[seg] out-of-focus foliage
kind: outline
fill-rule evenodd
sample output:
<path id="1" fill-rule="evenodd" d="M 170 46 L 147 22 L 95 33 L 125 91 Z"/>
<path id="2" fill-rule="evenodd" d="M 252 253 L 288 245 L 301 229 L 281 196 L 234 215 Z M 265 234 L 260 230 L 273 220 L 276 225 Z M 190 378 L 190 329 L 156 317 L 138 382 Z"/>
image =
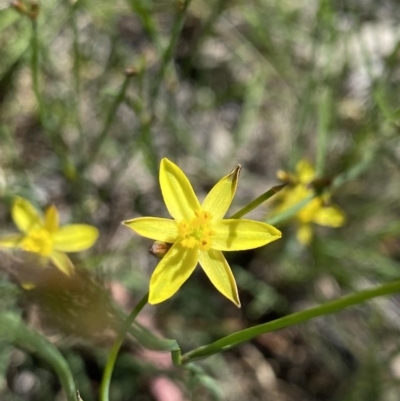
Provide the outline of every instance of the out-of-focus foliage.
<path id="1" fill-rule="evenodd" d="M 317 177 L 328 184 L 332 199 L 346 213 L 346 223 L 342 228 L 315 227 L 313 241 L 304 247 L 295 239 L 296 227 L 289 219 L 279 224 L 284 238 L 262 249 L 238 253 L 229 258 L 243 304 L 241 311 L 217 294 L 204 276 L 196 273 L 169 302 L 143 310 L 140 323 L 176 340 L 187 351 L 232 332 L 379 283 L 400 278 L 399 215 L 400 34 L 398 25 L 399 1 L 254 1 L 216 0 L 168 1 L 42 0 L 36 9 L 31 3 L 0 4 L 0 236 L 14 232 L 10 208 L 15 196 L 22 196 L 38 206 L 57 205 L 63 224 L 82 222 L 98 227 L 101 236 L 94 250 L 72 258 L 79 276 L 65 280 L 60 272 L 38 269 L 37 263 L 18 254 L 0 253 L 0 310 L 16 314 L 58 346 L 70 366 L 83 400 L 95 400 L 106 357 L 119 325 L 121 309 L 130 310 L 147 290 L 149 278 L 157 261 L 146 253 L 151 242 L 134 236 L 119 223 L 125 219 L 149 215 L 168 217 L 158 185 L 158 165 L 163 156 L 175 161 L 190 176 L 198 194 L 205 195 L 212 185 L 238 163 L 242 165 L 241 180 L 229 216 L 277 183 L 277 170 L 294 171 L 298 160 L 307 159 L 316 167 Z M 165 394 L 174 394 L 174 399 L 221 400 L 338 400 L 353 401 L 398 399 L 400 371 L 399 333 L 400 323 L 398 300 L 393 296 L 291 329 L 261 336 L 253 342 L 186 368 L 171 368 L 168 355 L 150 352 L 130 336 L 118 360 L 113 377 L 110 400 L 165 400 Z M 32 352 L 23 352 L 2 341 L 0 348 L 0 400 L 52 400 L 59 396 L 60 384 L 52 369 Z M 268 221 L 273 201 L 251 212 L 249 218 Z M 38 283 L 32 291 L 24 290 L 20 284 L 28 279 Z"/>

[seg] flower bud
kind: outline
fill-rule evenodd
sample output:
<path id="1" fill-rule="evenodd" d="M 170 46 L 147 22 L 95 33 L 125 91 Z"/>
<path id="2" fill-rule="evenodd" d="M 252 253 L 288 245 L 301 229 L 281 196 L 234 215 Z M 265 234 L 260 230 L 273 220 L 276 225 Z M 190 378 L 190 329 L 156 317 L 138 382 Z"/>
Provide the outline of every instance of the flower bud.
<path id="1" fill-rule="evenodd" d="M 160 241 L 155 241 L 151 247 L 149 249 L 149 253 L 156 257 L 157 258 L 162 259 L 169 250 L 171 248 L 172 244 L 167 243 Z"/>

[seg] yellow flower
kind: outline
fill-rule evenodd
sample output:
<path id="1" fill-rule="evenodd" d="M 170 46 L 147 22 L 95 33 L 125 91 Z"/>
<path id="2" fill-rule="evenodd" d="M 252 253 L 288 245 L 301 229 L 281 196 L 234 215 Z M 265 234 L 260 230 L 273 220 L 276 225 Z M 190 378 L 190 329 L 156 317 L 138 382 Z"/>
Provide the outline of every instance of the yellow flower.
<path id="1" fill-rule="evenodd" d="M 240 307 L 240 303 L 235 280 L 228 264 L 221 251 L 236 251 L 260 247 L 281 237 L 281 232 L 272 226 L 261 222 L 242 219 L 223 219 L 230 205 L 236 190 L 240 169 L 239 165 L 229 174 L 221 179 L 211 190 L 202 203 L 200 204 L 189 181 L 181 169 L 166 158 L 161 161 L 160 172 L 160 184 L 163 196 L 167 209 L 174 220 L 161 218 L 143 217 L 122 222 L 142 236 L 155 240 L 173 244 L 157 266 L 151 278 L 150 285 L 149 302 L 155 305 L 173 296 L 192 273 L 199 262 L 202 268 L 214 286 L 225 296 Z"/>
<path id="2" fill-rule="evenodd" d="M 57 209 L 53 206 L 48 207 L 45 212 L 44 218 L 34 207 L 29 201 L 18 196 L 14 202 L 12 208 L 12 217 L 14 222 L 22 233 L 20 234 L 13 234 L 0 238 L 0 246 L 11 248 L 18 248 L 30 252 L 38 254 L 46 260 L 50 259 L 61 271 L 68 275 L 72 273 L 74 267 L 71 261 L 64 252 L 77 252 L 87 249 L 93 245 L 98 237 L 98 230 L 93 226 L 82 224 L 67 225 L 62 227 L 59 226 L 59 217 Z"/>
<path id="3" fill-rule="evenodd" d="M 299 224 L 296 236 L 299 242 L 305 245 L 309 244 L 312 239 L 312 228 L 311 223 L 331 227 L 341 227 L 345 222 L 345 214 L 337 205 L 328 205 L 331 195 L 326 192 L 322 195 L 315 197 L 302 208 L 295 216 Z M 278 172 L 278 177 L 284 180 L 288 180 L 290 185 L 282 191 L 278 199 L 282 199 L 280 203 L 274 210 L 274 214 L 282 213 L 307 198 L 314 195 L 315 191 L 313 188 L 312 183 L 316 176 L 314 168 L 305 160 L 301 160 L 296 167 L 296 174 L 292 175 L 282 171 Z"/>

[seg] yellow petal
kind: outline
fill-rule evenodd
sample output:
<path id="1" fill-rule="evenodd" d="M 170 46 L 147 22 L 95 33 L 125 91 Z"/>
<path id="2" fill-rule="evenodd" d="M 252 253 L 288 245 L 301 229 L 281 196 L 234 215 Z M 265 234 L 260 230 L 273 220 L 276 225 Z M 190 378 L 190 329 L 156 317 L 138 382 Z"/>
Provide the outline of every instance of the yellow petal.
<path id="1" fill-rule="evenodd" d="M 55 250 L 63 252 L 78 252 L 87 249 L 93 245 L 96 241 L 99 235 L 98 230 L 94 227 L 89 225 L 79 224 L 75 224 L 62 227 L 53 235 L 53 246 Z"/>
<path id="2" fill-rule="evenodd" d="M 341 227 L 345 222 L 345 215 L 343 211 L 339 207 L 335 206 L 331 206 L 329 207 L 321 207 L 315 215 L 313 221 L 318 224 L 323 226 L 334 227 Z"/>
<path id="3" fill-rule="evenodd" d="M 59 215 L 57 209 L 52 205 L 46 209 L 44 220 L 44 225 L 47 230 L 51 233 L 55 233 L 59 228 Z"/>
<path id="4" fill-rule="evenodd" d="M 122 223 L 140 235 L 148 238 L 160 241 L 171 243 L 175 242 L 178 236 L 178 231 L 177 224 L 174 220 L 168 219 L 148 217 L 143 217 L 130 220 L 123 221 Z"/>
<path id="5" fill-rule="evenodd" d="M 1 247 L 12 248 L 19 248 L 24 237 L 23 235 L 19 234 L 12 234 L 0 238 L 0 245 Z"/>
<path id="6" fill-rule="evenodd" d="M 312 228 L 310 224 L 301 224 L 298 229 L 296 235 L 298 242 L 304 245 L 309 245 L 311 242 L 313 235 Z"/>
<path id="7" fill-rule="evenodd" d="M 226 219 L 213 224 L 212 227 L 214 234 L 212 238 L 212 248 L 222 251 L 233 251 L 251 249 L 259 247 L 281 238 L 282 234 L 277 228 L 265 223 L 243 219 Z"/>
<path id="8" fill-rule="evenodd" d="M 311 200 L 298 212 L 296 216 L 300 221 L 302 223 L 309 223 L 313 221 L 323 206 L 322 205 L 322 200 L 320 197 L 316 197 Z"/>
<path id="9" fill-rule="evenodd" d="M 164 200 L 167 208 L 172 217 L 177 221 L 186 220 L 193 218 L 195 210 L 200 210 L 201 208 L 198 200 L 188 179 L 180 168 L 169 160 L 165 158 L 161 160 L 160 173 L 160 184 Z"/>
<path id="10" fill-rule="evenodd" d="M 238 182 L 238 178 L 240 173 L 241 167 L 240 165 L 237 165 L 234 170 L 226 176 L 221 179 L 211 190 L 208 194 L 203 202 L 202 207 L 206 211 L 210 212 L 214 220 L 219 220 L 223 218 L 227 211 L 230 205 L 235 194 Z"/>
<path id="11" fill-rule="evenodd" d="M 222 252 L 215 250 L 210 250 L 205 252 L 200 252 L 199 260 L 200 264 L 213 285 L 226 297 L 233 302 L 236 306 L 241 307 L 235 280 L 231 270 Z"/>
<path id="12" fill-rule="evenodd" d="M 20 231 L 24 232 L 28 232 L 29 230 L 43 226 L 43 220 L 39 213 L 29 201 L 21 197 L 17 197 L 14 202 L 12 208 L 12 216 L 13 220 Z"/>
<path id="13" fill-rule="evenodd" d="M 313 195 L 313 191 L 309 189 L 304 185 L 298 183 L 298 185 L 286 187 L 282 192 L 278 194 L 278 198 L 280 201 L 279 205 L 276 206 L 273 212 L 273 215 L 277 215 L 277 214 L 285 212 L 292 207 L 298 204 L 311 195 Z M 301 207 L 300 211 L 304 209 Z"/>
<path id="14" fill-rule="evenodd" d="M 315 177 L 315 171 L 311 164 L 306 160 L 303 159 L 298 162 L 296 166 L 296 173 L 297 178 L 301 183 L 305 184 L 309 184 Z"/>
<path id="15" fill-rule="evenodd" d="M 173 296 L 192 273 L 196 266 L 198 261 L 198 251 L 195 249 L 184 248 L 180 243 L 175 243 L 157 266 L 151 278 L 149 294 L 149 304 L 156 304 L 164 301 Z"/>
<path id="16" fill-rule="evenodd" d="M 74 269 L 74 266 L 72 262 L 65 253 L 55 251 L 54 250 L 50 256 L 51 260 L 57 268 L 65 274 L 69 276 L 73 273 Z"/>

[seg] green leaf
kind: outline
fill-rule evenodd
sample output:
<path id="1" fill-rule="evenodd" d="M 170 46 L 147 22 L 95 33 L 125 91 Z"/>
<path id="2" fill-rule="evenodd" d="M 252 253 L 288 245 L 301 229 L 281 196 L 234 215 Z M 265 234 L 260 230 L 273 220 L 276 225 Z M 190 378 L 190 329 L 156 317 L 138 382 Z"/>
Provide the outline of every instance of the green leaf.
<path id="1" fill-rule="evenodd" d="M 314 318 L 331 314 L 338 312 L 348 307 L 363 303 L 373 298 L 392 294 L 400 292 L 400 280 L 394 282 L 385 284 L 372 289 L 357 292 L 343 297 L 303 311 L 294 313 L 284 317 L 234 333 L 212 343 L 198 348 L 180 357 L 180 363 L 185 364 L 229 349 L 235 346 L 248 341 L 259 335 L 303 323 Z"/>
<path id="2" fill-rule="evenodd" d="M 10 313 L 2 313 L 0 316 L 0 342 L 5 342 L 30 353 L 35 353 L 53 368 L 61 383 L 66 395 L 68 401 L 77 401 L 77 393 L 71 371 L 67 363 L 62 355 L 55 346 L 39 333 L 31 329 L 24 324 L 17 315 Z"/>

